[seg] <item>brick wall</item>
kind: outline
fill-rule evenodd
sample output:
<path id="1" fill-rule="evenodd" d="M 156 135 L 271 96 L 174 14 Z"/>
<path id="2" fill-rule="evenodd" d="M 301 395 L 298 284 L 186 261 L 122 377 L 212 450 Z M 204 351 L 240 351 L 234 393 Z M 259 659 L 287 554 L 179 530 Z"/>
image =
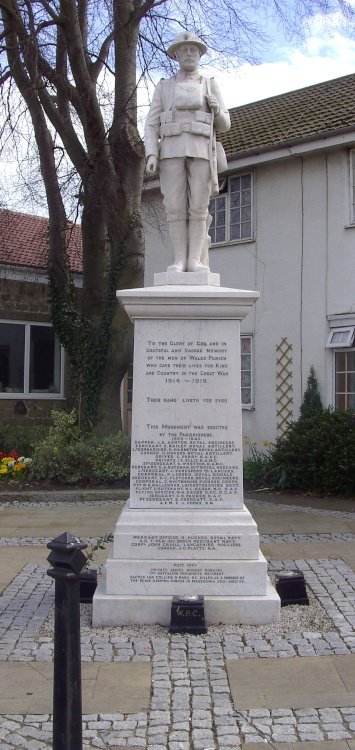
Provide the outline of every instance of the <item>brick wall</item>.
<path id="1" fill-rule="evenodd" d="M 50 322 L 50 308 L 48 294 L 48 286 L 44 283 L 37 283 L 26 281 L 18 281 L 4 278 L 6 279 L 0 279 L 0 318 L 16 320 L 26 320 L 46 322 Z"/>
<path id="2" fill-rule="evenodd" d="M 0 399 L 0 423 L 24 426 L 29 426 L 48 425 L 52 423 L 50 417 L 52 409 L 58 410 L 67 408 L 67 403 L 66 399 L 54 400 L 56 399 L 23 399 L 19 398 L 13 399 Z"/>

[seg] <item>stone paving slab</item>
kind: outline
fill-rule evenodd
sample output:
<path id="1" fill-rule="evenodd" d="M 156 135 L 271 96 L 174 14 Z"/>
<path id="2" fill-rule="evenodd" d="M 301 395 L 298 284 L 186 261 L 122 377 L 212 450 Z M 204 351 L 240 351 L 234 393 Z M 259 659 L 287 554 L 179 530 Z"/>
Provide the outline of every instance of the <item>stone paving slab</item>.
<path id="1" fill-rule="evenodd" d="M 275 506 L 286 505 L 286 506 L 299 507 L 303 510 L 318 509 L 332 511 L 335 509 L 342 512 L 355 512 L 355 497 L 351 498 L 346 498 L 330 496 L 321 496 L 311 495 L 301 492 L 293 493 L 278 491 L 265 491 L 267 492 L 248 490 L 245 482 L 244 493 L 246 501 L 261 502 L 271 504 Z"/>
<path id="2" fill-rule="evenodd" d="M 341 741 L 333 741 L 325 741 L 286 743 L 263 743 L 262 745 L 259 743 L 242 743 L 241 748 L 243 750 L 260 750 L 261 746 L 267 750 L 353 750 L 355 747 L 355 740 Z"/>
<path id="3" fill-rule="evenodd" d="M 52 505 L 45 509 L 41 506 L 31 505 L 26 508 L 21 505 L 9 505 L 1 511 L 1 535 L 5 537 L 38 536 L 53 538 L 65 531 L 69 531 L 76 536 L 83 537 L 99 537 L 106 533 L 113 531 L 122 508 L 122 504 L 118 503 L 106 504 L 92 504 L 89 509 L 87 503 L 79 503 L 73 505 L 69 504 Z"/>
<path id="4" fill-rule="evenodd" d="M 43 562 L 45 561 L 49 550 L 42 546 L 37 545 L 32 547 L 0 547 L 0 593 L 4 590 L 26 564 L 30 562 L 32 563 Z"/>
<path id="5" fill-rule="evenodd" d="M 259 504 L 250 503 L 249 508 L 257 524 L 259 533 L 264 534 L 316 533 L 331 533 L 339 531 L 355 532 L 355 518 L 350 518 L 345 515 L 336 516 L 319 513 L 298 510 L 282 509 L 282 512 L 277 512 L 275 508 L 263 507 Z"/>
<path id="6" fill-rule="evenodd" d="M 0 547 L 0 594 L 4 590 L 22 569 L 26 565 L 40 563 L 47 566 L 47 558 L 50 551 L 46 545 L 37 545 L 29 546 L 14 546 Z M 112 545 L 108 544 L 104 549 L 95 552 L 95 565 L 100 565 L 105 563 L 110 551 Z M 48 568 L 50 567 L 48 562 Z"/>
<path id="7" fill-rule="evenodd" d="M 84 662 L 82 666 L 82 680 L 83 712 L 89 714 L 105 712 L 131 714 L 140 711 L 147 711 L 150 702 L 151 682 L 151 666 L 147 663 L 132 662 L 128 663 L 104 663 Z M 53 702 L 52 696 L 53 664 L 46 662 L 15 662 L 0 662 L 0 714 L 48 714 L 52 712 Z"/>
<path id="8" fill-rule="evenodd" d="M 97 536 L 113 530 L 124 501 L 120 499 L 114 502 L 102 502 L 52 503 L 47 506 L 43 503 L 10 503 L 1 509 L 1 535 L 13 537 L 30 536 L 45 536 L 52 537 L 66 530 L 80 536 Z M 252 501 L 249 505 L 260 534 L 287 534 L 348 532 L 355 533 L 355 513 L 333 513 L 320 510 L 282 507 L 282 512 L 278 512 L 277 508 L 265 503 Z"/>
<path id="9" fill-rule="evenodd" d="M 260 546 L 263 553 L 268 560 L 303 559 L 323 559 L 326 557 L 329 559 L 341 558 L 355 571 L 355 542 L 329 541 L 320 541 L 305 543 L 296 542 L 286 543 L 281 543 L 261 542 Z"/>
<path id="10" fill-rule="evenodd" d="M 250 660 L 227 660 L 226 664 L 233 703 L 237 710 L 256 708 L 303 708 L 342 707 L 355 705 L 355 654 L 346 656 L 302 657 L 280 660 L 257 658 Z"/>

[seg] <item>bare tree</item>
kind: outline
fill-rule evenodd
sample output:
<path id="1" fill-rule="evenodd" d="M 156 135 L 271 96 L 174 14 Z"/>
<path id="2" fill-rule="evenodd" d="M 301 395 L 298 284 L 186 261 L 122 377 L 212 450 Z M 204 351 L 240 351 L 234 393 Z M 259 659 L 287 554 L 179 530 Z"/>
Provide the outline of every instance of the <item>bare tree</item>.
<path id="1" fill-rule="evenodd" d="M 7 112 L 3 133 L 15 144 L 27 134 L 30 155 L 34 137 L 49 215 L 48 268 L 53 324 L 71 362 L 74 380 L 73 389 L 82 424 L 108 435 L 121 427 L 119 396 L 121 382 L 131 357 L 132 334 L 127 318 L 115 301 L 115 289 L 142 285 L 144 246 L 142 225 L 139 211 L 144 170 L 143 147 L 137 126 L 137 80 L 169 66 L 164 50 L 174 34 L 185 28 L 196 31 L 216 53 L 239 60 L 254 59 L 256 44 L 262 42 L 265 19 L 271 17 L 291 33 L 301 30 L 305 20 L 316 12 L 340 11 L 345 20 L 352 20 L 353 9 L 345 0 L 291 0 L 286 10 L 278 0 L 100 0 L 0 0 L 2 22 L 0 40 L 2 100 Z M 75 293 L 68 262 L 68 198 L 75 194 L 80 204 L 83 252 L 83 290 L 81 296 Z"/>

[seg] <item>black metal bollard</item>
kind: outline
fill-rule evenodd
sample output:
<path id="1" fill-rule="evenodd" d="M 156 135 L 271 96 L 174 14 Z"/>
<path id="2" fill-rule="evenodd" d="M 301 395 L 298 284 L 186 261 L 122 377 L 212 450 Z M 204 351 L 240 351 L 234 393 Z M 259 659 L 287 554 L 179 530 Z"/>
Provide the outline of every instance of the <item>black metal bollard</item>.
<path id="1" fill-rule="evenodd" d="M 82 552 L 87 546 L 67 531 L 47 544 L 48 548 L 52 550 L 47 559 L 53 567 L 46 572 L 55 579 L 55 613 L 54 636 L 54 673 L 53 696 L 53 750 L 82 750 L 82 713 L 80 623 L 79 576 L 87 558 Z"/>

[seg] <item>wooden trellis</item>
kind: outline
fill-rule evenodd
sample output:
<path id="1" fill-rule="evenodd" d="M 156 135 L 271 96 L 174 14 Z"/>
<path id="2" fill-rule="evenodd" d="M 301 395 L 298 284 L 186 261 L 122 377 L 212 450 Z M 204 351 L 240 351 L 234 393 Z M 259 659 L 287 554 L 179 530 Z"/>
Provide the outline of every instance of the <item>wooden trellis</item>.
<path id="1" fill-rule="evenodd" d="M 276 347 L 276 403 L 277 433 L 278 437 L 282 437 L 287 432 L 287 423 L 293 418 L 293 395 L 292 372 L 292 345 L 285 336 Z"/>

